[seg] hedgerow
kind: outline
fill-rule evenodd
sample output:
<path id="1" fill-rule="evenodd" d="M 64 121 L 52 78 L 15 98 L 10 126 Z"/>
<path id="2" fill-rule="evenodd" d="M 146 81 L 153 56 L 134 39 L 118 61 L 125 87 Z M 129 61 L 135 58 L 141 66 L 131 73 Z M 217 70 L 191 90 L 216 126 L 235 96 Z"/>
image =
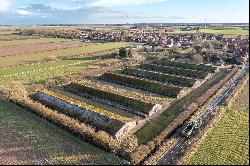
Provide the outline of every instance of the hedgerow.
<path id="1" fill-rule="evenodd" d="M 133 113 L 143 116 L 148 115 L 155 105 L 150 103 L 148 103 L 138 100 L 119 95 L 105 91 L 89 87 L 88 87 L 84 85 L 75 83 L 71 83 L 71 84 L 65 87 L 65 89 L 69 91 L 74 93 L 87 95 L 87 96 L 96 98 L 100 99 L 105 102 L 105 101 L 109 101 L 116 104 L 124 106 L 130 110 L 132 110 Z"/>
<path id="2" fill-rule="evenodd" d="M 154 72 L 146 71 L 135 69 L 125 69 L 121 71 L 121 73 L 126 75 L 135 76 L 140 78 L 144 78 L 161 82 L 166 83 L 168 83 L 179 86 L 184 86 L 189 87 L 193 86 L 196 81 L 196 80 L 188 78 L 179 77 L 172 75 L 162 74 Z"/>
<path id="3" fill-rule="evenodd" d="M 99 78 L 110 82 L 116 83 L 122 85 L 123 85 L 134 88 L 139 89 L 150 92 L 165 96 L 176 98 L 181 90 L 183 89 L 179 87 L 176 87 L 160 83 L 150 81 L 142 79 L 135 78 L 122 75 L 113 73 L 105 73 Z"/>
<path id="4" fill-rule="evenodd" d="M 209 73 L 198 71 L 188 70 L 184 69 L 174 68 L 173 67 L 157 65 L 153 64 L 142 64 L 144 65 L 140 65 L 139 68 L 142 69 L 146 70 L 153 71 L 166 74 L 170 74 L 179 76 L 188 77 L 196 79 L 204 79 L 208 74 Z"/>

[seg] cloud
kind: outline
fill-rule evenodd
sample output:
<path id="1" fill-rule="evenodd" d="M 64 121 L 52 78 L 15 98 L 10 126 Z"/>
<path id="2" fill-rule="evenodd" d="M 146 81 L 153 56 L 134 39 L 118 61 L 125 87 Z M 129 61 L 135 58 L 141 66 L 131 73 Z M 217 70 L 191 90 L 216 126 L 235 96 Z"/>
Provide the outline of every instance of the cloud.
<path id="1" fill-rule="evenodd" d="M 86 2 L 85 0 L 84 6 L 91 7 L 103 7 L 107 8 L 114 7 L 121 7 L 136 6 L 150 4 L 158 3 L 168 1 L 166 0 L 87 0 Z M 81 2 L 80 0 L 79 2 Z"/>
<path id="2" fill-rule="evenodd" d="M 19 8 L 18 10 L 17 8 L 17 13 L 21 15 L 28 15 L 33 14 L 27 10 Z"/>
<path id="3" fill-rule="evenodd" d="M 8 10 L 11 5 L 12 5 L 14 1 L 12 0 L 0 0 L 0 12 L 3 12 Z"/>
<path id="4" fill-rule="evenodd" d="M 152 4 L 164 2 L 169 1 L 170 0 L 84 0 L 66 1 L 62 0 L 62 2 L 60 2 L 54 1 L 48 5 L 54 9 L 71 10 L 72 10 L 91 8 L 97 7 L 98 8 L 108 8 L 121 7 L 125 7 L 136 6 Z"/>

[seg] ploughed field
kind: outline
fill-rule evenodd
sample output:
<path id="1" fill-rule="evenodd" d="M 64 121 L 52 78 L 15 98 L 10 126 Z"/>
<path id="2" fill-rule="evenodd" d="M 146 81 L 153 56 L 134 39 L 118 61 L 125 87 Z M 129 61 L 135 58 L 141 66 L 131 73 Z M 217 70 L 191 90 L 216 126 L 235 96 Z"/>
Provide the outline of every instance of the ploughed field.
<path id="1" fill-rule="evenodd" d="M 87 45 L 89 45 L 85 43 L 80 41 L 68 41 L 70 42 L 62 41 L 64 42 L 46 43 L 41 43 L 30 45 L 22 45 L 12 46 L 0 47 L 0 57 L 9 56 L 14 56 L 22 54 L 28 54 L 45 51 L 55 50 L 69 48 L 75 48 Z"/>

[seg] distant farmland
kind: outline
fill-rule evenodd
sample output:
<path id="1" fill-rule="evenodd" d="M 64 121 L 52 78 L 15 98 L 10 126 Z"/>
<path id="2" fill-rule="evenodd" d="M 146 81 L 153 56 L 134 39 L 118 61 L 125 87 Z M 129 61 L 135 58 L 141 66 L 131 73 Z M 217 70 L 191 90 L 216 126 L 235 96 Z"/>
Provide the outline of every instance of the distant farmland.
<path id="1" fill-rule="evenodd" d="M 69 74 L 77 73 L 85 70 L 89 68 L 85 63 L 89 60 L 94 60 L 99 57 L 103 57 L 110 56 L 117 48 L 124 47 L 134 44 L 127 42 L 101 43 L 87 43 L 81 42 L 77 40 L 68 39 L 50 38 L 37 38 L 33 36 L 2 35 L 0 41 L 0 48 L 2 57 L 0 57 L 0 83 L 4 83 L 13 80 L 20 81 L 24 83 L 30 83 L 35 82 L 42 81 L 48 78 L 52 78 Z"/>
<path id="2" fill-rule="evenodd" d="M 23 54 L 15 56 L 0 57 L 0 67 L 4 68 L 5 67 L 12 67 L 10 66 L 29 64 L 45 61 L 49 58 L 51 57 L 55 57 L 59 58 L 73 56 L 79 55 L 92 54 L 98 52 L 100 52 L 112 49 L 116 49 L 122 47 L 131 45 L 133 43 L 120 42 L 116 42 L 118 43 L 113 43 L 97 44 L 79 47 L 77 48 L 70 48 L 41 52 L 37 53 Z"/>
<path id="3" fill-rule="evenodd" d="M 4 41 L 0 40 L 0 49 L 2 46 L 6 46 L 27 45 L 33 44 L 48 43 L 60 42 L 65 41 L 73 41 L 69 39 L 55 38 L 38 38 L 36 39 L 32 39 L 22 40 L 18 40 Z"/>
<path id="4" fill-rule="evenodd" d="M 195 31 L 182 31 L 178 30 L 172 33 L 183 33 L 181 34 L 190 33 L 209 33 L 217 35 L 221 34 L 224 35 L 237 35 L 248 36 L 249 34 L 249 30 L 244 30 L 240 28 L 228 28 L 218 29 L 220 28 L 216 29 L 209 28 L 207 29 L 201 29 L 197 31 L 193 30 Z"/>

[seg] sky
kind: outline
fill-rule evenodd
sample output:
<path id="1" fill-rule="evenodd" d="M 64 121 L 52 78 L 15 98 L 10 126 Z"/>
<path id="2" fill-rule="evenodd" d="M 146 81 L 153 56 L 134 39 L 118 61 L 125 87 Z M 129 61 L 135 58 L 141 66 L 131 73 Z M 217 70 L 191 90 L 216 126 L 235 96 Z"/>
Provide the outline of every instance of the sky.
<path id="1" fill-rule="evenodd" d="M 7 24 L 11 25 L 16 24 L 111 24 L 142 23 L 249 23 L 249 0 L 0 0 L 0 24 Z"/>

